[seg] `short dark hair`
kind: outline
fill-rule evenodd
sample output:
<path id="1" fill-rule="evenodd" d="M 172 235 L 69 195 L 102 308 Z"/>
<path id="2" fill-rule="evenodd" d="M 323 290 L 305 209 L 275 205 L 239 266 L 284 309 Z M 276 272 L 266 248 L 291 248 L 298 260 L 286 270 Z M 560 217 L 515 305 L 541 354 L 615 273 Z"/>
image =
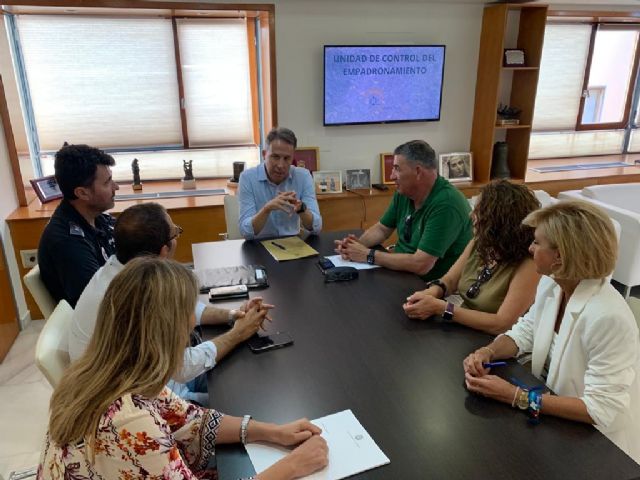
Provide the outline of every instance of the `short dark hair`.
<path id="1" fill-rule="evenodd" d="M 413 140 L 398 146 L 394 151 L 394 155 L 401 155 L 408 161 L 414 163 L 418 163 L 422 166 L 429 169 L 437 169 L 438 166 L 434 149 L 426 142 L 422 140 Z"/>
<path id="2" fill-rule="evenodd" d="M 297 139 L 293 131 L 287 128 L 283 127 L 274 127 L 268 134 L 266 138 L 266 145 L 269 146 L 273 141 L 278 139 L 283 141 L 288 144 L 292 145 L 295 149 L 297 146 Z"/>
<path id="3" fill-rule="evenodd" d="M 158 255 L 163 246 L 170 244 L 170 224 L 167 220 L 167 213 L 164 207 L 157 203 L 151 202 L 132 206 L 123 211 L 118 217 L 115 225 L 114 234 L 117 258 L 123 264 L 138 256 L 145 255 Z"/>
<path id="4" fill-rule="evenodd" d="M 112 156 L 99 149 L 82 144 L 74 145 L 70 145 L 66 144 L 56 153 L 54 165 L 56 180 L 65 199 L 74 201 L 77 197 L 74 192 L 75 188 L 80 187 L 88 187 L 94 182 L 98 165 L 115 166 L 115 161 Z"/>

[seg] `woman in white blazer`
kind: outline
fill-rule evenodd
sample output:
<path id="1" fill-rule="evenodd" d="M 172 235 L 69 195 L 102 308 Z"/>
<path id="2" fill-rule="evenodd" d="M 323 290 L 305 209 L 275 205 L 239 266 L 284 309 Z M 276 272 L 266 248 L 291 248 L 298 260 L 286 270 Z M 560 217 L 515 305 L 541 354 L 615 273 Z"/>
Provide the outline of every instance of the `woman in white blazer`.
<path id="1" fill-rule="evenodd" d="M 513 328 L 470 355 L 463 361 L 467 388 L 471 391 L 523 409 L 536 421 L 540 413 L 593 424 L 640 464 L 640 384 L 638 380 L 640 369 L 640 346 L 638 329 L 633 315 L 625 301 L 605 278 L 614 270 L 617 254 L 617 238 L 611 221 L 599 208 L 582 201 L 567 201 L 558 203 L 532 213 L 522 222 L 535 228 L 535 238 L 530 248 L 538 272 L 544 275 L 538 287 L 534 306 Z M 553 394 L 527 390 L 491 374 L 483 364 L 531 352 L 532 373 L 545 382 Z"/>

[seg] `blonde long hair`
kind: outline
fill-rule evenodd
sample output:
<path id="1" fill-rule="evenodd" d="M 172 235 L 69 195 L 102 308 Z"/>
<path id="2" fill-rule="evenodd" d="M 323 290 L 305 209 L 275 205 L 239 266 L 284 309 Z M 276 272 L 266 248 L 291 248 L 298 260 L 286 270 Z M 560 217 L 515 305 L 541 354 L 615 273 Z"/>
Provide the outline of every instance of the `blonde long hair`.
<path id="1" fill-rule="evenodd" d="M 155 257 L 141 257 L 131 260 L 109 285 L 99 309 L 95 331 L 84 355 L 70 366 L 53 394 L 50 405 L 49 433 L 51 440 L 61 446 L 83 440 L 93 443 L 100 418 L 114 401 L 125 394 L 135 393 L 150 397 L 158 395 L 171 376 L 181 367 L 184 350 L 188 343 L 190 330 L 190 318 L 193 313 L 198 291 L 197 282 L 192 273 L 176 262 Z"/>

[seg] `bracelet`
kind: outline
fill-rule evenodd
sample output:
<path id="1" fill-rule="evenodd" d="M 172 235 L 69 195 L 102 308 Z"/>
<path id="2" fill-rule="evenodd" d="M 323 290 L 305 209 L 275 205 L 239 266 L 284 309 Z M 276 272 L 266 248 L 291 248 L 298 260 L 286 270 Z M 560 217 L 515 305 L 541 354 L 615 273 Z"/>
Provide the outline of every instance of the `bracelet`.
<path id="1" fill-rule="evenodd" d="M 248 424 L 252 417 L 249 415 L 245 415 L 241 423 L 240 430 L 240 440 L 243 445 L 246 445 Z"/>
<path id="2" fill-rule="evenodd" d="M 515 405 L 521 410 L 527 410 L 529 406 L 528 395 L 529 397 L 529 392 L 527 389 L 523 389 L 521 388 L 517 396 L 516 397 Z"/>
<path id="3" fill-rule="evenodd" d="M 488 346 L 484 346 L 479 349 L 480 350 L 485 349 L 489 350 L 492 356 L 491 358 L 493 359 L 493 358 L 496 354 L 495 350 Z"/>
<path id="4" fill-rule="evenodd" d="M 232 327 L 233 327 L 234 324 L 236 319 L 236 316 L 239 310 L 231 309 L 228 314 L 228 325 Z"/>
<path id="5" fill-rule="evenodd" d="M 540 411 L 542 407 L 542 395 L 539 391 L 535 390 L 528 391 L 528 407 L 527 412 L 529 416 L 528 422 L 531 424 L 536 425 L 540 422 Z"/>
<path id="6" fill-rule="evenodd" d="M 514 408 L 516 407 L 516 400 L 518 396 L 519 390 L 520 392 L 520 387 L 517 387 L 511 404 L 511 407 Z"/>
<path id="7" fill-rule="evenodd" d="M 434 285 L 437 286 L 442 289 L 443 293 L 442 299 L 443 299 L 447 297 L 447 288 L 445 283 L 440 279 L 436 279 L 431 281 L 426 284 L 427 289 Z"/>

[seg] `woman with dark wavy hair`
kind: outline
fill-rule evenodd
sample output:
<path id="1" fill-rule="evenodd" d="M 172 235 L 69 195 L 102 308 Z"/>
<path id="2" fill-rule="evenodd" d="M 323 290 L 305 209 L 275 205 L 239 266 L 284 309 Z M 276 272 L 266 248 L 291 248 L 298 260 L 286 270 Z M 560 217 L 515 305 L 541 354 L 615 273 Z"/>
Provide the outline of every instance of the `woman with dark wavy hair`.
<path id="1" fill-rule="evenodd" d="M 528 250 L 533 238 L 533 228 L 522 225 L 523 219 L 530 213 L 539 208 L 540 204 L 531 190 L 525 186 L 512 183 L 506 180 L 498 180 L 488 184 L 481 190 L 479 198 L 471 215 L 474 227 L 474 237 L 451 269 L 440 279 L 429 282 L 426 289 L 409 296 L 403 307 L 409 318 L 424 319 L 436 315 L 476 329 L 496 334 L 507 330 L 532 306 L 540 276 L 536 270 Z M 463 303 L 458 307 L 446 297 L 458 291 Z"/>

